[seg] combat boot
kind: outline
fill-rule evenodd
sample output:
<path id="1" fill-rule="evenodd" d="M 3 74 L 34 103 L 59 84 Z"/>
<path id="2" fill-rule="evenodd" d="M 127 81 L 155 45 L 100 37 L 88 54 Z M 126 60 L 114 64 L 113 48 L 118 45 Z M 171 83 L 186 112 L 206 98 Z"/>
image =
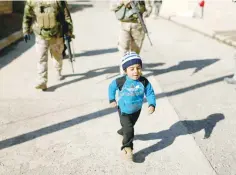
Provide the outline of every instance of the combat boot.
<path id="1" fill-rule="evenodd" d="M 59 81 L 63 80 L 64 77 L 63 76 L 59 70 L 56 74 L 56 79 Z"/>
<path id="2" fill-rule="evenodd" d="M 129 161 L 133 161 L 133 152 L 131 148 L 129 147 L 125 147 L 123 150 L 124 155 L 124 159 Z"/>
<path id="3" fill-rule="evenodd" d="M 42 83 L 38 84 L 34 87 L 37 89 L 41 89 L 42 91 L 46 91 L 47 89 L 47 85 L 45 83 Z"/>

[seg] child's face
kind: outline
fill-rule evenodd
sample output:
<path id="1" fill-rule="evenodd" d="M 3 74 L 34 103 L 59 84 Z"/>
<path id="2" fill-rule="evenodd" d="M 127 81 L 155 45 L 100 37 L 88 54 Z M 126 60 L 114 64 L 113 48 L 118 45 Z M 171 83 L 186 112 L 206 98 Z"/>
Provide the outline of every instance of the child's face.
<path id="1" fill-rule="evenodd" d="M 134 80 L 135 80 L 139 79 L 142 73 L 142 69 L 140 64 L 135 64 L 131 66 L 130 66 L 126 69 L 126 73 L 128 77 Z"/>

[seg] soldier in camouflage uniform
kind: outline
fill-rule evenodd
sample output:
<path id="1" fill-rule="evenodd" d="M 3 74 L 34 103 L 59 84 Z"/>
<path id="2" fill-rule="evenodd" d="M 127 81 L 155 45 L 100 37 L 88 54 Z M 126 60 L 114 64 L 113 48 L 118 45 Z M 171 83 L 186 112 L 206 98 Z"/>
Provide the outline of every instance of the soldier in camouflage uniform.
<path id="1" fill-rule="evenodd" d="M 117 18 L 120 22 L 120 31 L 118 43 L 118 48 L 121 54 L 121 58 L 127 52 L 132 51 L 136 52 L 138 54 L 140 53 L 145 35 L 141 24 L 138 19 L 137 15 L 134 14 L 130 5 L 130 0 L 112 0 L 111 5 L 111 10 L 115 12 Z M 151 14 L 152 10 L 152 6 L 150 1 L 149 0 L 145 0 L 143 1 L 135 1 L 137 2 L 136 6 L 137 8 L 141 13 L 142 17 L 147 17 Z M 120 73 L 123 74 L 123 70 L 120 66 Z"/>
<path id="2" fill-rule="evenodd" d="M 228 77 L 224 79 L 225 82 L 229 84 L 236 84 L 236 53 L 235 52 L 233 57 L 234 57 L 235 66 L 234 70 L 235 68 L 234 72 L 235 70 L 233 77 L 231 78 Z"/>
<path id="3" fill-rule="evenodd" d="M 71 17 L 68 9 L 68 5 L 66 1 L 61 1 L 53 0 L 55 1 L 35 0 L 27 0 L 25 5 L 23 21 L 23 30 L 24 38 L 26 42 L 30 39 L 30 35 L 33 31 L 36 37 L 36 49 L 38 61 L 38 81 L 35 87 L 37 89 L 47 90 L 48 73 L 47 69 L 48 65 L 47 66 L 48 60 L 48 50 L 50 50 L 51 55 L 53 59 L 57 73 L 57 77 L 59 81 L 63 78 L 61 73 L 62 69 L 62 60 L 63 56 L 62 54 L 64 47 L 62 19 L 68 24 L 68 29 L 66 35 L 73 38 L 73 26 Z"/>
<path id="4" fill-rule="evenodd" d="M 159 16 L 160 10 L 163 2 L 161 1 L 163 0 L 154 0 L 152 6 L 153 4 L 153 10 L 154 8 L 153 12 L 154 11 L 152 15 L 154 19 L 155 18 L 158 16 Z"/>

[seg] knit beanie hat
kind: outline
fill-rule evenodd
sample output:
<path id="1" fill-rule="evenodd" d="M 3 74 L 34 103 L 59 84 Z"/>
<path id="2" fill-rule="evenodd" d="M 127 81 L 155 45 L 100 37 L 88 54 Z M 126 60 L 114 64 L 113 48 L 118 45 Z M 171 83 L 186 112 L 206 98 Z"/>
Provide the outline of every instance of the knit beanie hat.
<path id="1" fill-rule="evenodd" d="M 122 66 L 123 70 L 125 70 L 130 66 L 134 65 L 135 64 L 140 64 L 142 68 L 142 61 L 140 56 L 135 52 L 128 52 L 123 56 L 122 61 Z"/>

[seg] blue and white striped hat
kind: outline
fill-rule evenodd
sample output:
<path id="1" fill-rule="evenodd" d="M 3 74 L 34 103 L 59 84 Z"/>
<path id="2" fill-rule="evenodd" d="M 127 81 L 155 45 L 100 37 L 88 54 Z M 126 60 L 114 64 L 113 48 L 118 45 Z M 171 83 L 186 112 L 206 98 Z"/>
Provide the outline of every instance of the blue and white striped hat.
<path id="1" fill-rule="evenodd" d="M 125 70 L 130 66 L 136 64 L 140 64 L 142 68 L 142 61 L 140 56 L 135 52 L 128 52 L 123 56 L 122 61 L 122 66 L 123 70 Z"/>

